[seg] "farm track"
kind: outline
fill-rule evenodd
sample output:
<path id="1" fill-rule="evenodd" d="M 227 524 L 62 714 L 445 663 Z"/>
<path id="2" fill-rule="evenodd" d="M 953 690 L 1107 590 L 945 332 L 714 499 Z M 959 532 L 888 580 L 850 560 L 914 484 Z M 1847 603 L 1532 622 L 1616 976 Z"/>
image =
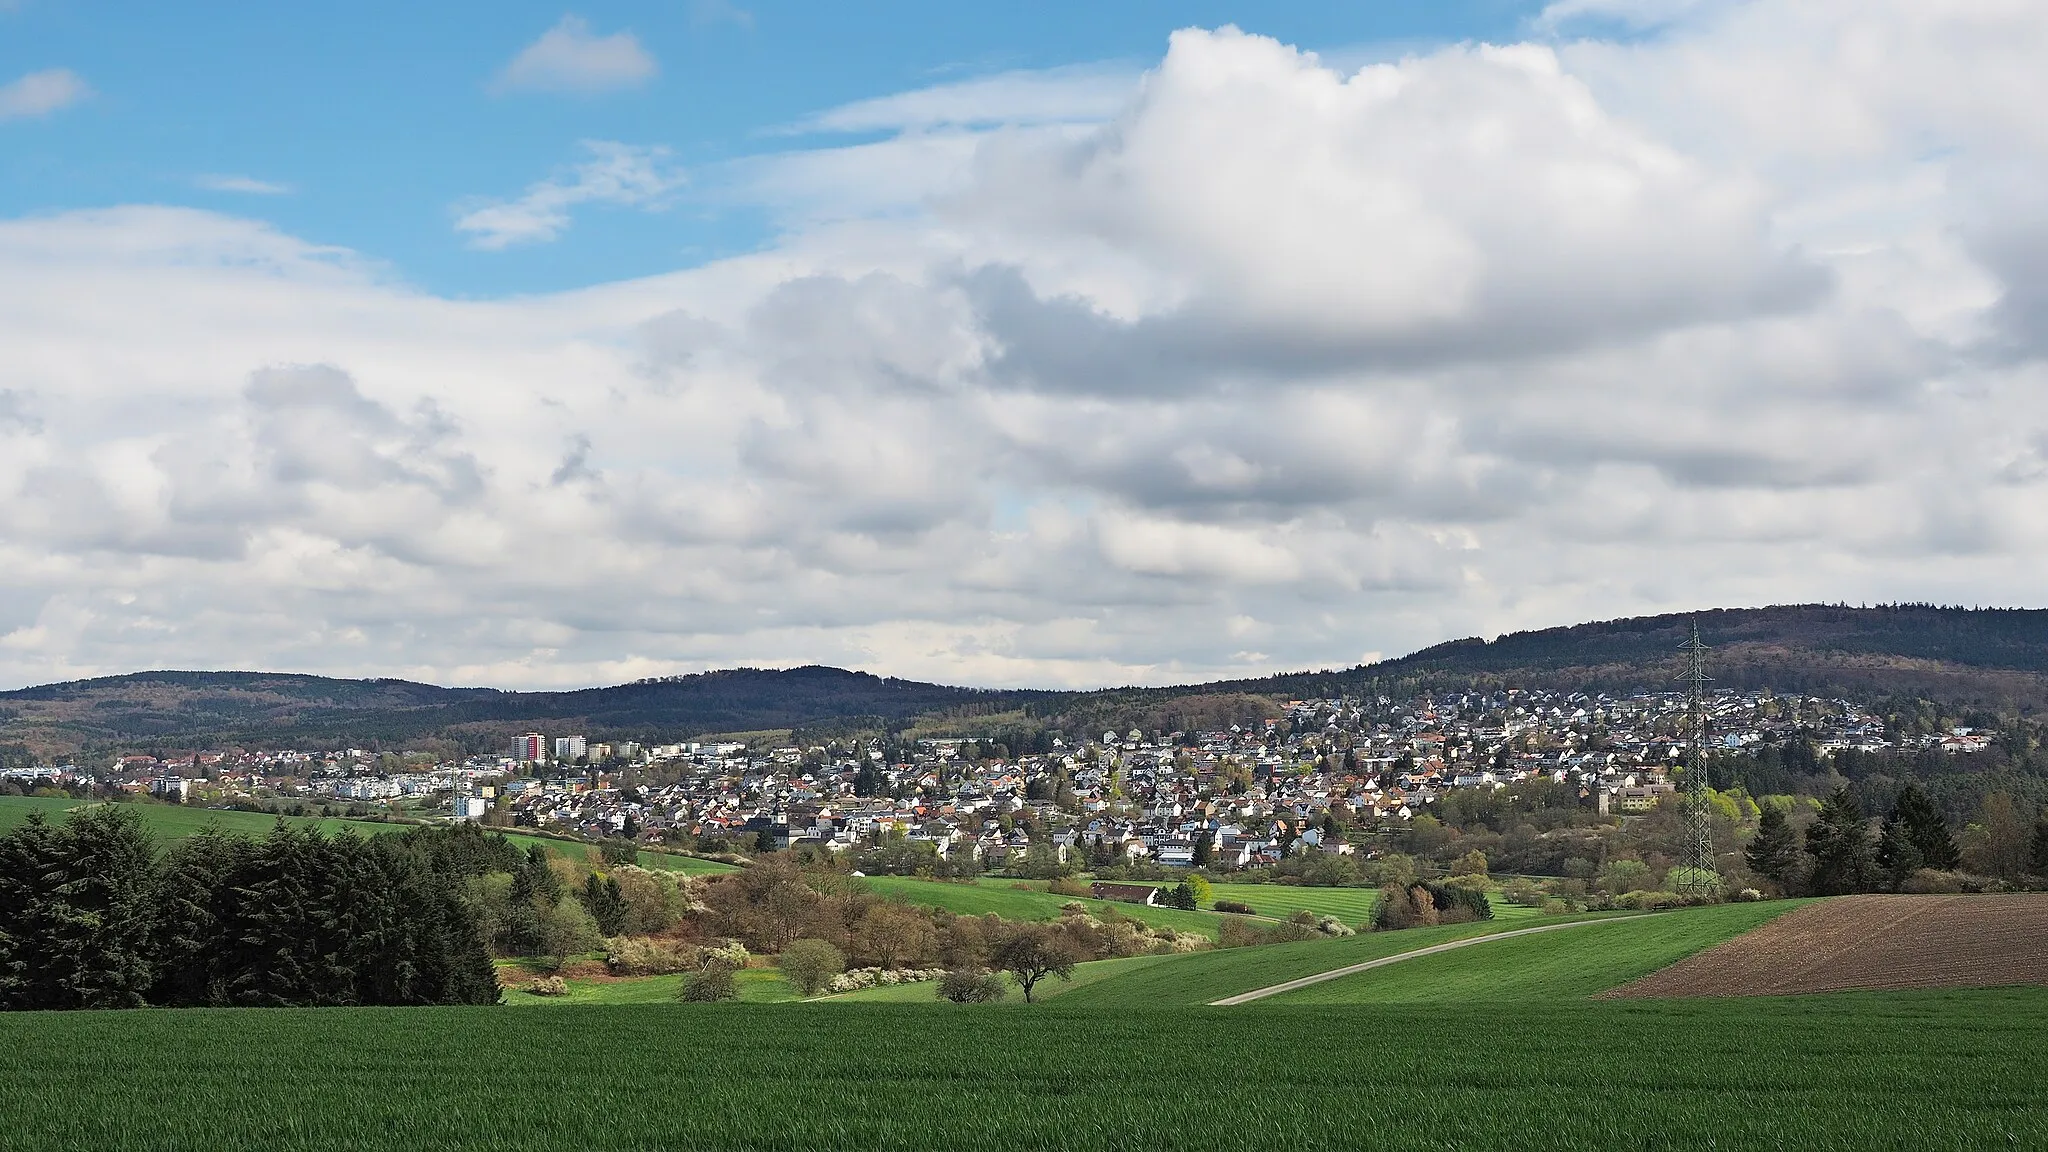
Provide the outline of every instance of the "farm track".
<path id="1" fill-rule="evenodd" d="M 1609 999 L 1784 995 L 1838 991 L 1969 988 L 2048 983 L 2048 894 L 2003 895 L 1859 895 L 1819 901 L 1786 914 L 1742 935 L 1600 996 Z"/>
<path id="2" fill-rule="evenodd" d="M 1234 1006 L 1285 993 L 1381 967 L 1475 945 L 1543 933 L 1638 918 L 1631 916 L 1548 924 L 1470 937 L 1355 964 L 1295 979 L 1209 1002 L 1212 1006 Z"/>

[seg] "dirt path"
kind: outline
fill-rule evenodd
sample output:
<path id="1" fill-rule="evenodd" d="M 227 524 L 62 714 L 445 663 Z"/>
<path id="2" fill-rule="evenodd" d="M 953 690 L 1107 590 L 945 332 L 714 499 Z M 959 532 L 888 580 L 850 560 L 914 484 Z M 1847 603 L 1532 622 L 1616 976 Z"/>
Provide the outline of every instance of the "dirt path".
<path id="1" fill-rule="evenodd" d="M 1466 938 L 1364 962 L 1333 970 L 1304 977 L 1210 1002 L 1210 1006 L 1233 1006 L 1296 990 L 1304 987 L 1381 967 L 1474 945 L 1534 934 L 1637 918 L 1624 916 L 1544 925 Z"/>
<path id="2" fill-rule="evenodd" d="M 1826 900 L 1802 907 L 1744 934 L 1617 989 L 1601 994 L 1600 998 L 1775 995 L 1865 989 L 1959 988 L 2048 983 L 2048 893 L 1993 895 L 1863 895 Z"/>

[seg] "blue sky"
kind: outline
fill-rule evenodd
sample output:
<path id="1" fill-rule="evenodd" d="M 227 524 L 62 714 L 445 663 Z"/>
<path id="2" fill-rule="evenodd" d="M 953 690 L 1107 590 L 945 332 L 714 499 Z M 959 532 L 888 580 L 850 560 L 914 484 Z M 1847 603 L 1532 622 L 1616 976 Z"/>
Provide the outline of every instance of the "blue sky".
<path id="1" fill-rule="evenodd" d="M 0 121 L 0 217 L 133 203 L 188 205 L 267 220 L 308 241 L 344 246 L 385 263 L 401 278 L 437 292 L 474 297 L 552 290 L 666 271 L 763 246 L 776 226 L 761 208 L 705 192 L 708 171 L 724 160 L 820 142 L 785 130 L 837 105 L 1005 72 L 1097 64 L 1137 71 L 1155 62 L 1174 28 L 1232 23 L 1307 48 L 1356 52 L 1363 46 L 1513 38 L 1537 8 L 1515 0 L 1218 3 L 1133 0 L 995 5 L 913 0 L 866 4 L 681 1 L 642 4 L 420 3 L 177 5 L 18 0 L 0 4 L 0 82 L 62 68 L 89 89 L 67 108 Z M 688 180 L 663 198 L 662 212 L 588 206 L 559 240 L 479 252 L 453 226 L 460 204 L 507 197 L 576 163 L 584 139 L 669 149 L 667 170 Z M 602 91 L 507 90 L 500 80 L 510 60 L 569 17 L 595 39 L 629 33 L 652 64 L 652 75 Z M 269 195 L 200 186 L 222 176 L 285 188 Z"/>

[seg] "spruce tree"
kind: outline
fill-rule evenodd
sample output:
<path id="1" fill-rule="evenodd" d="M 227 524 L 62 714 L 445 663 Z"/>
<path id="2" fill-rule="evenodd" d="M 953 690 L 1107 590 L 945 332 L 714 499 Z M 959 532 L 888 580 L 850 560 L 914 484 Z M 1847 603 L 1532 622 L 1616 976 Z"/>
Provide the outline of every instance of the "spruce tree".
<path id="1" fill-rule="evenodd" d="M 47 1009 L 60 1007 L 60 989 L 53 954 L 58 899 L 54 891 L 61 878 L 59 832 L 39 812 L 32 812 L 25 822 L 0 837 L 0 1009 Z"/>
<path id="2" fill-rule="evenodd" d="M 175 845 L 166 855 L 158 868 L 154 887 L 151 946 L 155 980 L 147 998 L 158 1006 L 199 1006 L 223 1003 L 225 994 L 219 983 L 223 943 L 221 916 L 225 882 L 238 866 L 238 857 L 249 849 L 248 840 L 224 835 L 211 826 Z"/>
<path id="3" fill-rule="evenodd" d="M 1916 871 L 1925 866 L 1923 857 L 1913 840 L 1907 822 L 1895 811 L 1882 825 L 1876 856 L 1878 865 L 1887 873 L 1894 887 L 1900 887 Z"/>
<path id="4" fill-rule="evenodd" d="M 1903 822 L 1906 833 L 1922 861 L 1921 866 L 1944 871 L 1954 870 L 1960 864 L 1960 853 L 1937 806 L 1917 784 L 1908 784 L 1901 792 L 1892 810 L 1891 818 Z"/>
<path id="5" fill-rule="evenodd" d="M 1758 830 L 1745 851 L 1745 858 L 1751 870 L 1788 890 L 1792 885 L 1800 855 L 1794 833 L 1782 807 L 1766 799 L 1761 809 Z"/>
<path id="6" fill-rule="evenodd" d="M 1873 879 L 1874 865 L 1872 847 L 1863 811 L 1844 785 L 1836 789 L 1823 803 L 1816 819 L 1806 830 L 1806 851 L 1814 860 L 1810 881 L 1811 890 L 1818 895 L 1836 895 L 1868 890 Z"/>
<path id="7" fill-rule="evenodd" d="M 2036 874 L 2048 876 L 2048 809 L 2044 809 L 2038 817 L 2031 844 L 2031 861 L 2033 870 Z"/>
<path id="8" fill-rule="evenodd" d="M 593 874 L 587 877 L 581 897 L 582 902 L 597 925 L 600 933 L 607 937 L 619 935 L 623 930 L 627 910 L 622 891 L 615 878 Z"/>
<path id="9" fill-rule="evenodd" d="M 149 896 L 155 850 L 136 813 L 126 806 L 104 805 L 78 810 L 56 833 L 48 912 L 43 925 L 46 963 L 57 993 L 56 1008 L 120 1008 L 141 1006 L 152 977 L 149 957 L 150 915 Z"/>

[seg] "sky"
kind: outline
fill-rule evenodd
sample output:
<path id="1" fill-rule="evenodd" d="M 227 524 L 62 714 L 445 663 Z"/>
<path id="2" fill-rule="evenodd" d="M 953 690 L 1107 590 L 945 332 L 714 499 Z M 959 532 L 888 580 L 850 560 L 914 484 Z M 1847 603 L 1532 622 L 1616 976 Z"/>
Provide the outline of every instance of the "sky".
<path id="1" fill-rule="evenodd" d="M 154 668 L 262 669 L 522 688 L 581 686 L 730 666 L 823 663 L 955 684 L 1064 687 L 1185 682 L 1386 658 L 1449 638 L 1668 611 L 1806 601 L 2044 605 L 2048 486 L 2048 8 L 2027 0 L 1563 0 L 1557 3 L 804 4 L 730 0 L 610 5 L 200 6 L 0 0 L 0 687 Z"/>

